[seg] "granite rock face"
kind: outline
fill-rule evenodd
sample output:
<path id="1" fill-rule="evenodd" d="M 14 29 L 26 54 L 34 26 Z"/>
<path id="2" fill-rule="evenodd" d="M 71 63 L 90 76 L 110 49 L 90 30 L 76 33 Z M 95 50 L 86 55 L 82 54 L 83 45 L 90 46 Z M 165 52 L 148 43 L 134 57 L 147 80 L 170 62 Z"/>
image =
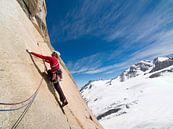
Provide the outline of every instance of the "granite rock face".
<path id="1" fill-rule="evenodd" d="M 63 79 L 60 83 L 61 86 L 69 103 L 68 105 L 62 109 L 59 104 L 59 97 L 46 77 L 45 70 L 45 66 L 42 60 L 28 54 L 25 49 L 28 49 L 46 55 L 50 55 L 52 50 L 50 48 L 50 44 L 43 34 L 39 29 L 39 24 L 38 20 L 34 21 L 32 20 L 40 16 L 39 11 L 41 7 L 45 19 L 46 13 L 46 6 L 44 1 L 40 0 L 0 0 L 0 69 L 0 103 L 5 102 L 13 103 L 25 100 L 31 96 L 35 92 L 39 85 L 41 85 L 37 95 L 25 102 L 27 105 L 23 105 L 19 104 L 15 105 L 4 105 L 0 104 L 0 129 L 8 129 L 12 128 L 23 129 L 102 129 L 102 128 L 90 111 L 83 100 L 70 73 L 61 59 L 61 66 L 63 73 Z M 40 18 L 42 23 L 46 26 L 44 19 Z M 49 68 L 49 65 L 46 64 L 46 67 Z M 46 30 L 45 33 L 48 37 Z M 29 103 L 31 105 L 28 107 Z M 18 110 L 11 110 L 16 109 Z"/>
<path id="2" fill-rule="evenodd" d="M 47 9 L 46 8 L 46 4 L 45 0 L 17 0 L 21 7 L 28 17 L 33 23 L 37 29 L 47 42 L 49 42 L 49 38 L 47 33 L 46 20 Z"/>

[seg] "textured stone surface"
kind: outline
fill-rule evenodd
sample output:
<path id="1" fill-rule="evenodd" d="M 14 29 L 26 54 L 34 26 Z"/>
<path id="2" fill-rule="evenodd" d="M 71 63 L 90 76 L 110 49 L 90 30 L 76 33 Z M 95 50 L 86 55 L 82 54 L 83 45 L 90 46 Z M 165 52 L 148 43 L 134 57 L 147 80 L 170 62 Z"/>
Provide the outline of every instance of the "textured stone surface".
<path id="1" fill-rule="evenodd" d="M 24 8 L 25 12 L 26 13 L 27 13 L 28 18 L 31 14 L 31 16 L 35 16 L 38 11 L 38 0 L 17 0 L 21 6 L 23 10 Z"/>
<path id="2" fill-rule="evenodd" d="M 47 33 L 46 20 L 46 16 L 47 12 L 45 0 L 17 0 L 21 7 L 28 17 L 33 23 L 40 33 L 44 38 L 44 40 L 45 40 L 49 41 Z"/>
<path id="3" fill-rule="evenodd" d="M 36 28 L 16 0 L 0 0 L 0 66 L 0 102 L 17 102 L 25 99 L 32 95 L 38 86 L 42 77 L 38 72 L 44 72 L 44 65 L 41 59 L 33 57 L 34 63 L 26 51 L 26 47 L 27 48 L 40 53 L 47 55 L 51 53 L 51 51 L 44 39 L 40 34 Z M 54 93 L 50 84 L 44 80 L 38 94 L 35 99 L 31 106 L 17 126 L 18 129 L 101 129 L 102 127 L 98 124 L 97 120 L 93 117 L 90 111 L 81 97 L 79 92 L 69 72 L 64 65 L 61 65 L 63 73 L 63 80 L 61 83 L 61 85 L 69 102 L 68 106 L 64 108 L 64 114 L 58 103 L 58 98 L 55 99 Z M 10 112 L 0 112 L 0 129 L 8 129 L 12 127 L 20 116 L 24 112 L 25 108 L 16 111 Z M 0 109 L 14 108 L 12 106 L 4 106 L 0 105 Z M 35 61 L 36 67 L 34 64 Z"/>

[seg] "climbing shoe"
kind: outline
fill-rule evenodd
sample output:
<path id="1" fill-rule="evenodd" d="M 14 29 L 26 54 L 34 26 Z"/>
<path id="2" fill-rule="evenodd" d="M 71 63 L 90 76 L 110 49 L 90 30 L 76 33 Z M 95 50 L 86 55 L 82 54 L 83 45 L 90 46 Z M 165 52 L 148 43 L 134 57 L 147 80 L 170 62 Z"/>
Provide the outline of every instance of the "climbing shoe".
<path id="1" fill-rule="evenodd" d="M 62 103 L 62 107 L 63 107 L 68 104 L 68 101 L 65 99 Z"/>

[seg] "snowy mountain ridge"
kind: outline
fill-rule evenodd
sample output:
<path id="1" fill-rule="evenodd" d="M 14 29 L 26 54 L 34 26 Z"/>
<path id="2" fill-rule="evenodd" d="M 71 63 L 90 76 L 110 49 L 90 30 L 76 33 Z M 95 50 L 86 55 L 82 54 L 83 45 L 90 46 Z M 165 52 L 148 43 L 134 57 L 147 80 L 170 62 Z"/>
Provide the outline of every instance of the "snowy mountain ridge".
<path id="1" fill-rule="evenodd" d="M 121 74 L 121 75 L 116 78 L 110 80 L 106 80 L 92 81 L 90 82 L 81 89 L 81 93 L 86 102 L 105 129 L 153 129 L 173 129 L 173 123 L 172 125 L 173 117 L 173 108 L 172 110 L 173 102 L 172 100 L 173 96 L 173 59 L 168 57 L 159 57 L 151 61 L 142 61 L 132 66 Z"/>
<path id="2" fill-rule="evenodd" d="M 123 72 L 119 77 L 120 81 L 122 82 L 126 80 L 140 75 L 144 75 L 144 74 L 149 72 L 154 66 L 154 64 L 152 62 L 148 61 L 142 61 L 134 65 L 130 66 L 130 68 Z"/>

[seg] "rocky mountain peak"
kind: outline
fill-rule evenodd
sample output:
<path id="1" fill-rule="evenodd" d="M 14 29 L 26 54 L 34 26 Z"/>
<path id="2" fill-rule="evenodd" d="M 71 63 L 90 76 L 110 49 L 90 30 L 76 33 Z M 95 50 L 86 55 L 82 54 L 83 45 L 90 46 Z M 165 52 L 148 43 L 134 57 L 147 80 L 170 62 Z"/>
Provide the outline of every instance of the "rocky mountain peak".
<path id="1" fill-rule="evenodd" d="M 92 82 L 94 82 L 94 80 L 89 80 L 91 81 L 87 81 L 89 82 L 83 86 L 80 90 L 82 93 L 83 90 L 89 88 L 90 90 L 92 86 Z"/>
<path id="2" fill-rule="evenodd" d="M 153 62 L 154 66 L 152 70 L 151 69 L 150 73 L 163 69 L 172 65 L 173 65 L 173 58 L 167 57 L 158 57 L 154 59 Z"/>
<path id="3" fill-rule="evenodd" d="M 154 59 L 153 62 L 154 64 L 158 62 L 163 62 L 168 60 L 172 58 L 166 57 L 158 57 Z"/>
<path id="4" fill-rule="evenodd" d="M 135 64 L 131 66 L 130 67 L 130 68 L 123 72 L 119 77 L 121 82 L 125 81 L 127 79 L 138 76 L 139 75 L 143 75 L 147 70 L 151 69 L 152 66 L 153 68 L 153 64 L 149 61 L 140 61 L 140 62 Z"/>

